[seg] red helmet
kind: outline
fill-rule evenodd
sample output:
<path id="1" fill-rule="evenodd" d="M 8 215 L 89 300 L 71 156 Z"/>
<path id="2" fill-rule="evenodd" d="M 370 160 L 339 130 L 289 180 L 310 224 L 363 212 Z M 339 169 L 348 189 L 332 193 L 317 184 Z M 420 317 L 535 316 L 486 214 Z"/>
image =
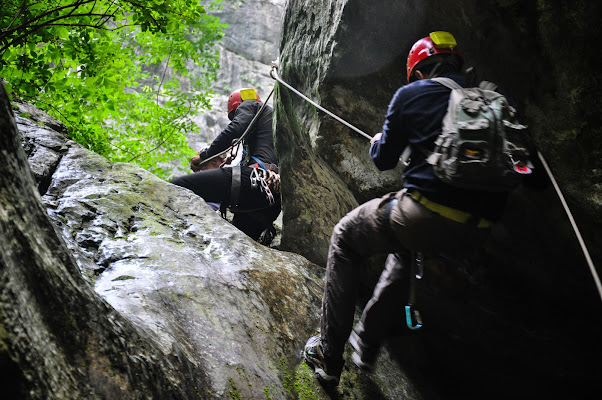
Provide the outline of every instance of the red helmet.
<path id="1" fill-rule="evenodd" d="M 239 89 L 231 93 L 229 97 L 227 106 L 228 108 L 228 114 L 237 109 L 240 104 L 241 103 L 246 100 L 255 100 L 261 103 L 261 100 L 254 89 L 250 88 L 242 88 L 244 89 Z"/>
<path id="2" fill-rule="evenodd" d="M 456 48 L 457 44 L 455 39 L 451 33 L 443 31 L 437 31 L 431 33 L 426 37 L 419 40 L 412 46 L 407 59 L 407 79 L 409 83 L 412 75 L 417 64 L 431 56 L 439 54 L 453 54 L 458 56 L 463 61 L 462 53 Z"/>

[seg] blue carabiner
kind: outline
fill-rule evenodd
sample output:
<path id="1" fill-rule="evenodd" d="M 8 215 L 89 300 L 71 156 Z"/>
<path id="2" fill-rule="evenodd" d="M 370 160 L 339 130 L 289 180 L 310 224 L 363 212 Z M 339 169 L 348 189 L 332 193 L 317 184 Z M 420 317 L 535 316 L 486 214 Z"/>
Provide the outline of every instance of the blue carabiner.
<path id="1" fill-rule="evenodd" d="M 405 306 L 406 318 L 406 323 L 409 329 L 414 330 L 420 329 L 422 326 L 422 321 L 421 317 L 420 312 L 411 305 L 407 305 Z"/>

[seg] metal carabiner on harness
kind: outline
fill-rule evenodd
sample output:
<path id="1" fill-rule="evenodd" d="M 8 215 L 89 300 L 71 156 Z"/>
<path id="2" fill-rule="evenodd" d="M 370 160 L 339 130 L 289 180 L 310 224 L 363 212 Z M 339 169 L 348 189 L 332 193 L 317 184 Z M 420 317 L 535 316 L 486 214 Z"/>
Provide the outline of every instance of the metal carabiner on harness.
<path id="1" fill-rule="evenodd" d="M 256 188 L 258 187 L 258 183 L 257 183 L 260 178 L 258 173 L 258 169 L 256 168 L 252 168 L 250 175 L 250 183 L 252 188 Z"/>
<path id="2" fill-rule="evenodd" d="M 420 329 L 422 326 L 422 319 L 419 311 L 411 305 L 406 305 L 405 308 L 406 320 L 406 324 L 409 329 L 414 330 Z"/>
<path id="3" fill-rule="evenodd" d="M 261 178 L 260 181 L 262 190 L 265 194 L 268 200 L 270 205 L 274 204 L 274 197 L 269 187 L 269 185 L 266 179 L 265 178 Z"/>
<path id="4" fill-rule="evenodd" d="M 255 188 L 259 187 L 261 191 L 265 194 L 270 206 L 274 204 L 275 202 L 274 196 L 269 186 L 271 177 L 270 172 L 262 168 L 256 164 L 252 169 L 250 175 L 250 181 L 251 187 L 255 189 Z"/>

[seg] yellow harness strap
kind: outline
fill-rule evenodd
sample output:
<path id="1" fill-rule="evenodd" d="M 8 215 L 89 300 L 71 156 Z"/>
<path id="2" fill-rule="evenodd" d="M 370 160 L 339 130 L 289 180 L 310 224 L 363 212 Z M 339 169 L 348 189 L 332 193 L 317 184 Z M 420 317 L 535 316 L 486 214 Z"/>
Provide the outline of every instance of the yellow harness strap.
<path id="1" fill-rule="evenodd" d="M 479 218 L 467 212 L 459 210 L 436 203 L 426 198 L 419 192 L 415 190 L 407 192 L 413 199 L 428 209 L 444 217 L 460 223 L 475 223 L 477 228 L 489 228 L 493 222 L 484 218 Z"/>

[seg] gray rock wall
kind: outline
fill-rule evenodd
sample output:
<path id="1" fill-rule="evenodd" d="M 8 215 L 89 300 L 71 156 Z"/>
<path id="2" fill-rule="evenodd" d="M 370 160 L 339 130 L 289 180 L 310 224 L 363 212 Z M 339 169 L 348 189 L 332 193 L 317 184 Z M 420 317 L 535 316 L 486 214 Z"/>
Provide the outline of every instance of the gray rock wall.
<path id="1" fill-rule="evenodd" d="M 220 52 L 220 68 L 218 74 L 218 79 L 213 88 L 216 96 L 212 100 L 212 110 L 197 115 L 192 118 L 202 129 L 201 135 L 194 135 L 189 138 L 190 146 L 194 149 L 198 150 L 210 143 L 228 123 L 227 114 L 227 97 L 233 90 L 243 87 L 255 87 L 261 99 L 266 99 L 274 86 L 274 81 L 269 75 L 271 61 L 278 59 L 278 45 L 285 0 L 223 0 L 221 4 L 221 8 L 211 13 L 220 18 L 220 22 L 228 25 L 224 30 L 224 36 L 218 48 Z M 271 98 L 268 104 L 272 104 Z"/>

